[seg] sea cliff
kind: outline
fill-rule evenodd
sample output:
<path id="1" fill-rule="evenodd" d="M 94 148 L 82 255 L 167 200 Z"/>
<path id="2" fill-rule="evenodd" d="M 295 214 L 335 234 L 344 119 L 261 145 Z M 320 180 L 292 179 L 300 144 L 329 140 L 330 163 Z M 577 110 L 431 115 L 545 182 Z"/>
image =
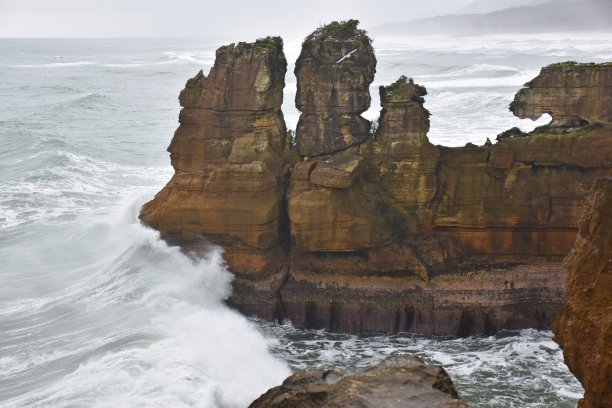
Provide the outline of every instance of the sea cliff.
<path id="1" fill-rule="evenodd" d="M 142 208 L 141 221 L 160 231 L 165 239 L 190 251 L 202 251 L 210 242 L 223 246 L 226 265 L 236 276 L 230 304 L 245 313 L 268 319 L 290 319 L 296 326 L 355 332 L 406 332 L 459 335 L 491 333 L 503 328 L 548 328 L 564 302 L 565 279 L 560 263 L 573 245 L 582 202 L 595 179 L 612 174 L 611 64 L 562 64 L 547 67 L 520 91 L 510 108 L 519 117 L 535 117 L 548 112 L 554 121 L 526 135 L 517 130 L 501 133 L 497 142 L 453 148 L 432 145 L 428 139 L 429 113 L 423 105 L 427 89 L 404 76 L 380 90 L 382 110 L 376 130 L 361 115 L 370 105 L 369 89 L 377 63 L 369 37 L 353 20 L 321 27 L 306 38 L 296 65 L 297 88 L 296 105 L 302 113 L 294 137 L 286 129 L 281 110 L 286 62 L 279 37 L 221 47 L 208 77 L 201 72 L 189 81 L 181 94 L 180 124 L 169 148 L 175 175 L 159 194 Z"/>
<path id="2" fill-rule="evenodd" d="M 567 272 L 567 301 L 553 325 L 556 340 L 563 349 L 566 363 L 585 388 L 584 398 L 577 404 L 581 408 L 600 408 L 612 406 L 612 210 L 612 177 L 597 180 L 586 201 L 579 225 L 579 232 L 572 250 L 566 258 L 563 265 Z"/>

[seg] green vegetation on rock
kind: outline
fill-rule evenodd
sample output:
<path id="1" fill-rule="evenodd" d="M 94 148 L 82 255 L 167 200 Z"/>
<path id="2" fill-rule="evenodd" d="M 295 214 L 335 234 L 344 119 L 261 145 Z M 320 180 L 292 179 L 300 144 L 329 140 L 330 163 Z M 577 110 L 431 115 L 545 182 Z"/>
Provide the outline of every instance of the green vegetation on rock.
<path id="1" fill-rule="evenodd" d="M 428 95 L 425 87 L 414 83 L 413 79 L 402 75 L 397 81 L 387 86 L 381 86 L 381 96 L 389 100 L 410 98 L 415 102 L 424 103 L 422 96 Z"/>
<path id="2" fill-rule="evenodd" d="M 338 40 L 343 40 L 354 39 L 361 40 L 370 44 L 372 43 L 372 39 L 368 36 L 366 31 L 362 29 L 358 29 L 359 20 L 353 19 L 345 21 L 333 21 L 330 23 L 321 26 L 314 31 L 305 38 L 305 42 L 316 40 L 323 40 L 328 38 L 332 38 Z"/>
<path id="3" fill-rule="evenodd" d="M 264 38 L 260 38 L 255 41 L 255 45 L 257 46 L 261 46 L 271 48 L 282 48 L 283 46 L 283 41 L 281 37 L 279 36 L 268 36 Z"/>
<path id="4" fill-rule="evenodd" d="M 597 63 L 593 62 L 580 63 L 573 60 L 568 61 L 553 63 L 544 68 L 559 68 L 582 67 L 608 67 L 612 66 L 612 62 Z"/>

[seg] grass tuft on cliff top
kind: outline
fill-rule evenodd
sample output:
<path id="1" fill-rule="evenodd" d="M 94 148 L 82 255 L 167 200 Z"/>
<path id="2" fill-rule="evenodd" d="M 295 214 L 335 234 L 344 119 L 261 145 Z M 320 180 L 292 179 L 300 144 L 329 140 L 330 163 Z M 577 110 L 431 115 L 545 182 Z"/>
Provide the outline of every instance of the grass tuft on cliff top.
<path id="1" fill-rule="evenodd" d="M 408 97 L 415 102 L 424 103 L 423 96 L 427 95 L 426 87 L 416 84 L 412 78 L 408 78 L 404 75 L 401 75 L 397 81 L 387 86 L 380 86 L 381 93 L 381 97 L 391 101 L 396 99 L 398 100 L 402 100 Z"/>
<path id="2" fill-rule="evenodd" d="M 571 59 L 570 61 L 558 62 L 550 64 L 544 68 L 559 68 L 582 67 L 607 67 L 612 66 L 612 62 L 608 62 L 598 63 L 592 62 L 580 63 Z"/>
<path id="3" fill-rule="evenodd" d="M 323 25 L 318 28 L 306 37 L 304 41 L 305 42 L 316 40 L 323 40 L 328 38 L 332 38 L 338 40 L 343 40 L 354 39 L 361 40 L 371 45 L 372 41 L 365 30 L 357 28 L 360 20 L 352 19 L 344 21 L 332 21 L 331 23 Z"/>
<path id="4" fill-rule="evenodd" d="M 258 46 L 256 45 L 272 48 L 282 48 L 283 46 L 283 39 L 279 36 L 268 36 L 264 38 L 260 38 L 255 41 L 255 45 Z"/>

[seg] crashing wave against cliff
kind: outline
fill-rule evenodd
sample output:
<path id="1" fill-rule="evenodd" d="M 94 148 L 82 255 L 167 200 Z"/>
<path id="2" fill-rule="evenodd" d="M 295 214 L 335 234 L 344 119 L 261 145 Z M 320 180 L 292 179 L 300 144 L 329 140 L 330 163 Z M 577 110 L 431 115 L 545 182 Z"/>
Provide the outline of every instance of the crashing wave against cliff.
<path id="1" fill-rule="evenodd" d="M 407 332 L 460 335 L 492 333 L 501 328 L 548 327 L 563 304 L 564 280 L 559 263 L 573 245 L 580 206 L 595 178 L 612 175 L 612 116 L 610 112 L 611 64 L 572 64 L 547 67 L 519 93 L 510 108 L 520 117 L 536 117 L 550 112 L 553 122 L 530 133 L 504 137 L 495 144 L 448 149 L 428 142 L 429 113 L 423 106 L 426 89 L 405 77 L 380 90 L 382 110 L 376 132 L 360 114 L 370 106 L 369 88 L 377 63 L 370 39 L 354 20 L 322 27 L 306 38 L 295 68 L 297 83 L 296 105 L 302 113 L 294 140 L 287 133 L 281 110 L 286 62 L 279 37 L 221 47 L 208 77 L 201 72 L 189 81 L 181 94 L 180 124 L 169 147 L 175 174 L 166 187 L 141 210 L 142 222 L 160 231 L 167 241 L 197 252 L 211 242 L 224 246 L 226 264 L 236 276 L 231 304 L 245 313 L 269 319 L 290 319 L 296 326 L 358 332 Z"/>

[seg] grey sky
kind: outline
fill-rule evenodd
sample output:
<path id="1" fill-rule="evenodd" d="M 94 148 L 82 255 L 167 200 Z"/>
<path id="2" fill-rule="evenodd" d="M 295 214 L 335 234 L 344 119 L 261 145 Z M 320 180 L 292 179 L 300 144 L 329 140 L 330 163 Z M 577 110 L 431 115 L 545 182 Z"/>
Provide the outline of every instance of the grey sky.
<path id="1" fill-rule="evenodd" d="M 0 37 L 111 37 L 220 36 L 244 36 L 281 35 L 287 38 L 302 37 L 321 24 L 332 20 L 359 19 L 365 28 L 384 23 L 404 21 L 436 15 L 450 14 L 475 0 L 308 0 L 301 2 L 289 0 L 218 0 L 214 1 L 204 0 L 0 0 Z"/>

